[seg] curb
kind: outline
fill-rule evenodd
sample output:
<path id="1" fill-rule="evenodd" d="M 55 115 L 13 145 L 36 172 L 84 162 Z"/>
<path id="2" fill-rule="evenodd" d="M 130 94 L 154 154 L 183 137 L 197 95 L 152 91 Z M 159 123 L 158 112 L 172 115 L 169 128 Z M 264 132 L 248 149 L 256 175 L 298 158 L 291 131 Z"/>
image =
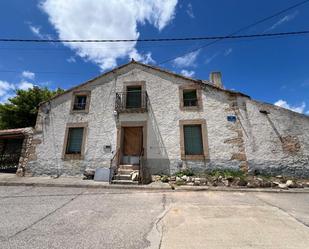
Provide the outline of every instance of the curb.
<path id="1" fill-rule="evenodd" d="M 108 189 L 123 189 L 142 190 L 178 192 L 203 192 L 201 191 L 210 192 L 251 192 L 282 193 L 309 193 L 309 188 L 293 189 L 285 189 L 263 188 L 237 188 L 215 187 L 183 186 L 176 187 L 174 189 L 170 186 L 165 186 L 159 187 L 157 186 L 151 187 L 147 185 L 112 185 L 114 184 L 105 185 L 97 184 L 99 185 L 89 184 L 81 184 L 59 183 L 34 183 L 28 182 L 30 183 L 21 182 L 23 183 L 15 182 L 0 182 L 0 186 L 20 186 L 43 187 L 60 187 L 77 188 Z"/>

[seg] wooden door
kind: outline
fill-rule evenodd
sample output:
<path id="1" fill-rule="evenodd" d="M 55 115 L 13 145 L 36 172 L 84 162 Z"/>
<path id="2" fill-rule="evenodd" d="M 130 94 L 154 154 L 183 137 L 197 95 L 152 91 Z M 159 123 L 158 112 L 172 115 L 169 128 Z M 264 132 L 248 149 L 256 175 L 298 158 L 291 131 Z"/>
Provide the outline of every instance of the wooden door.
<path id="1" fill-rule="evenodd" d="M 143 128 L 141 127 L 124 127 L 124 131 L 123 148 L 123 154 L 127 156 L 139 156 L 142 150 L 143 144 Z"/>

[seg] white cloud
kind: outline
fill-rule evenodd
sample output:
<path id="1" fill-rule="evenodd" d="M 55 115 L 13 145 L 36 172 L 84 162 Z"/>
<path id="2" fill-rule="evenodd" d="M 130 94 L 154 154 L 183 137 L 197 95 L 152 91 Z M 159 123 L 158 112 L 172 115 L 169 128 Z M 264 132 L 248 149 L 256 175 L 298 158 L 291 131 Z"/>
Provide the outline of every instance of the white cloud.
<path id="1" fill-rule="evenodd" d="M 283 17 L 279 20 L 266 30 L 266 31 L 270 31 L 285 23 L 286 23 L 292 20 L 297 16 L 299 12 L 298 11 L 294 11 L 294 12 Z"/>
<path id="2" fill-rule="evenodd" d="M 173 61 L 174 66 L 178 67 L 182 67 L 195 66 L 195 62 L 200 51 L 201 50 L 197 50 L 197 51 L 192 52 L 185 55 L 181 57 L 178 57 L 175 59 Z"/>
<path id="3" fill-rule="evenodd" d="M 75 63 L 76 61 L 75 57 L 72 56 L 68 58 L 67 61 L 67 62 L 71 63 Z"/>
<path id="4" fill-rule="evenodd" d="M 233 51 L 233 49 L 231 48 L 229 48 L 224 51 L 224 56 L 226 56 L 230 55 Z"/>
<path id="5" fill-rule="evenodd" d="M 32 88 L 35 86 L 31 83 L 26 81 L 24 81 L 20 82 L 17 86 L 17 88 L 23 90 L 27 90 Z"/>
<path id="6" fill-rule="evenodd" d="M 217 53 L 209 57 L 205 60 L 205 63 L 208 64 L 216 58 L 219 54 L 220 53 Z"/>
<path id="7" fill-rule="evenodd" d="M 195 71 L 189 70 L 187 70 L 183 69 L 182 71 L 181 69 L 181 74 L 187 77 L 193 77 L 195 75 Z"/>
<path id="8" fill-rule="evenodd" d="M 29 28 L 34 35 L 41 39 L 50 39 L 52 38 L 51 35 L 47 34 L 43 34 L 41 31 L 41 27 L 39 26 L 31 25 L 33 24 L 29 23 L 28 22 Z"/>
<path id="9" fill-rule="evenodd" d="M 147 22 L 155 27 L 160 31 L 171 22 L 175 15 L 177 0 L 164 1 L 164 0 L 104 0 L 65 0 L 43 0 L 40 5 L 41 9 L 48 14 L 50 23 L 53 25 L 59 36 L 59 39 L 138 39 L 140 35 L 137 29 L 138 24 L 144 25 Z M 144 62 L 152 60 L 150 52 L 143 55 L 139 54 L 135 47 L 137 42 L 128 42 L 113 44 L 108 43 L 100 44 L 98 50 L 98 44 L 88 43 L 64 43 L 64 45 L 69 47 L 75 51 L 77 55 L 100 66 L 102 70 L 110 69 L 117 65 L 117 59 L 124 59 L 130 57 Z"/>
<path id="10" fill-rule="evenodd" d="M 191 3 L 188 3 L 187 7 L 186 12 L 190 18 L 193 18 L 191 19 L 195 18 L 195 16 L 193 12 L 193 8 Z"/>
<path id="11" fill-rule="evenodd" d="M 30 71 L 26 71 L 28 70 L 22 72 L 22 77 L 24 78 L 33 80 L 35 77 L 35 73 L 34 73 Z"/>
<path id="12" fill-rule="evenodd" d="M 4 96 L 10 91 L 15 89 L 14 85 L 6 81 L 4 81 L 0 80 L 0 97 L 2 98 Z"/>
<path id="13" fill-rule="evenodd" d="M 306 107 L 306 103 L 304 102 L 300 103 L 302 104 L 298 106 L 292 106 L 285 101 L 286 100 L 279 100 L 274 103 L 274 105 L 285 108 L 291 110 L 295 112 L 302 113 L 304 113 Z"/>
<path id="14" fill-rule="evenodd" d="M 8 102 L 7 101 L 7 100 L 15 95 L 15 91 L 19 89 L 24 90 L 28 90 L 29 88 L 33 88 L 34 86 L 33 84 L 27 81 L 23 80 L 21 82 L 17 83 L 12 83 L 5 81 L 0 80 L 0 103 Z"/>

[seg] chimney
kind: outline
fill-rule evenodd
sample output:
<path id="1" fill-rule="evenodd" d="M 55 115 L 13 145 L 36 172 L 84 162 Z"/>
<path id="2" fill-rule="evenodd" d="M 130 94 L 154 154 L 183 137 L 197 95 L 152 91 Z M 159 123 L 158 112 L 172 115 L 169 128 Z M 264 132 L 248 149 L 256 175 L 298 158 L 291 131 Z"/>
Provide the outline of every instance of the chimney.
<path id="1" fill-rule="evenodd" d="M 222 77 L 221 72 L 211 72 L 210 75 L 210 82 L 216 86 L 216 87 L 223 88 L 222 79 Z"/>

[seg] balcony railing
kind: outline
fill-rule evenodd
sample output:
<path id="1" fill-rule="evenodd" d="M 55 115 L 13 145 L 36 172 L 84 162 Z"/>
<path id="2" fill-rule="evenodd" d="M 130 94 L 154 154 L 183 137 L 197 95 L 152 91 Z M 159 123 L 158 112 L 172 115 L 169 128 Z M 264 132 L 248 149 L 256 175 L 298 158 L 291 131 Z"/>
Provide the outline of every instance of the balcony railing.
<path id="1" fill-rule="evenodd" d="M 118 113 L 123 112 L 147 112 L 148 98 L 147 92 L 145 91 L 128 91 L 126 92 L 120 92 L 116 93 L 115 105 L 115 109 Z"/>

